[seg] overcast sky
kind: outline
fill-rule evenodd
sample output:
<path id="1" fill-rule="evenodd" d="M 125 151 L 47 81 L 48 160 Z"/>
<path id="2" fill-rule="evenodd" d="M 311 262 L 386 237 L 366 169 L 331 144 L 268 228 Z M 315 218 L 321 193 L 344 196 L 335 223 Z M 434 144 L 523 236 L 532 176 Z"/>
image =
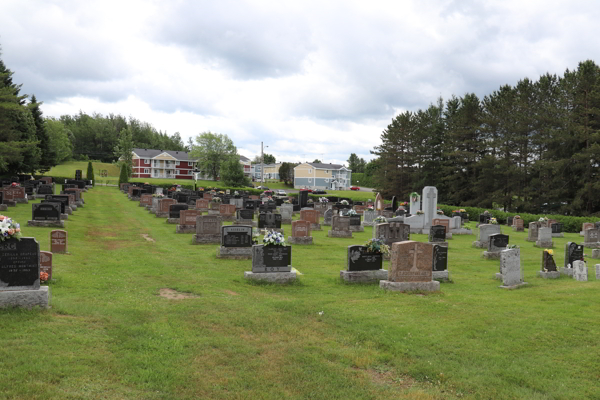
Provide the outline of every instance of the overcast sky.
<path id="1" fill-rule="evenodd" d="M 311 161 L 317 157 L 324 162 L 345 163 L 351 152 L 371 160 L 370 150 L 380 143 L 380 135 L 394 116 L 403 111 L 423 109 L 438 99 L 473 92 L 481 98 L 505 84 L 513 85 L 526 76 L 534 80 L 547 72 L 560 75 L 588 58 L 599 63 L 600 1 L 505 0 L 499 1 L 372 1 L 231 1 L 225 0 L 211 1 L 86 1 L 74 0 L 54 1 L 0 0 L 0 44 L 4 63 L 15 72 L 13 82 L 23 84 L 22 93 L 36 94 L 46 116 L 84 113 L 120 114 L 151 123 L 155 128 L 172 134 L 178 131 L 185 140 L 207 130 L 226 134 L 235 142 L 239 153 L 251 158 L 260 153 L 260 142 L 280 161 Z"/>

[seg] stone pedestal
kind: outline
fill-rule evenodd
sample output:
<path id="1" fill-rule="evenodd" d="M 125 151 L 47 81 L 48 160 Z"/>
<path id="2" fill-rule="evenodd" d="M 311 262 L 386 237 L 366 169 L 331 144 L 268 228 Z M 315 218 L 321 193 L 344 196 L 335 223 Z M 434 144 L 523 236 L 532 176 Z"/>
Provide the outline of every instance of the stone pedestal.
<path id="1" fill-rule="evenodd" d="M 560 278 L 561 272 L 559 271 L 552 271 L 546 272 L 542 271 L 538 271 L 537 274 L 538 277 L 545 279 L 556 279 Z"/>
<path id="2" fill-rule="evenodd" d="M 169 216 L 169 212 L 163 212 L 157 211 L 155 214 L 157 218 L 168 218 Z"/>
<path id="3" fill-rule="evenodd" d="M 8 207 L 6 204 L 0 204 L 0 211 L 6 211 Z"/>
<path id="4" fill-rule="evenodd" d="M 254 273 L 251 271 L 244 271 L 244 278 L 250 280 L 260 281 L 283 284 L 293 282 L 296 278 L 296 272 L 283 272 L 261 273 Z"/>
<path id="5" fill-rule="evenodd" d="M 179 218 L 167 218 L 166 223 L 169 224 L 179 224 L 180 220 Z"/>
<path id="6" fill-rule="evenodd" d="M 76 205 L 72 204 L 70 207 L 72 211 L 73 212 L 77 211 L 77 207 L 78 208 Z"/>
<path id="7" fill-rule="evenodd" d="M 509 286 L 502 285 L 498 287 L 501 288 L 511 290 L 520 288 L 528 284 L 527 282 L 523 282 L 515 285 Z"/>
<path id="8" fill-rule="evenodd" d="M 573 270 L 574 272 L 573 268 L 566 268 L 562 267 L 561 269 L 560 267 L 560 274 L 562 275 L 566 275 L 572 277 L 574 273 Z"/>
<path id="9" fill-rule="evenodd" d="M 5 205 L 9 207 L 16 207 L 16 201 L 10 200 L 4 200 L 4 205 Z"/>
<path id="10" fill-rule="evenodd" d="M 598 249 L 600 249 L 600 242 L 584 242 L 580 244 L 587 248 Z"/>
<path id="11" fill-rule="evenodd" d="M 563 238 L 564 236 L 564 234 L 562 233 L 552 233 L 552 237 L 555 238 L 553 237 Z"/>
<path id="12" fill-rule="evenodd" d="M 594 249 L 592 250 L 592 254 L 591 258 L 594 259 L 600 259 L 600 249 Z"/>
<path id="13" fill-rule="evenodd" d="M 314 230 L 321 231 L 322 229 L 321 224 L 311 224 L 311 231 L 316 231 Z"/>
<path id="14" fill-rule="evenodd" d="M 43 227 L 54 227 L 63 228 L 65 227 L 64 222 L 65 221 L 56 221 L 36 220 L 29 220 L 27 223 L 28 226 Z"/>
<path id="15" fill-rule="evenodd" d="M 361 225 L 350 225 L 350 231 L 353 232 L 364 232 L 364 227 Z"/>
<path id="16" fill-rule="evenodd" d="M 388 271 L 384 269 L 378 270 L 354 271 L 340 270 L 340 277 L 345 281 L 351 283 L 369 283 L 382 281 L 388 279 Z"/>
<path id="17" fill-rule="evenodd" d="M 192 243 L 195 244 L 220 244 L 221 242 L 221 234 L 203 234 L 199 236 L 196 234 L 194 234 Z"/>
<path id="18" fill-rule="evenodd" d="M 446 282 L 450 280 L 450 276 L 449 271 L 445 270 L 447 271 L 433 271 L 432 274 L 432 279 L 436 281 L 444 281 Z"/>
<path id="19" fill-rule="evenodd" d="M 50 303 L 50 288 L 47 286 L 41 286 L 36 290 L 0 291 L 0 308 L 18 307 L 21 308 L 31 308 L 35 306 L 39 306 L 43 308 L 48 308 Z"/>
<path id="20" fill-rule="evenodd" d="M 18 198 L 14 200 L 16 201 L 15 202 L 19 204 L 28 204 L 28 199 L 26 198 Z"/>
<path id="21" fill-rule="evenodd" d="M 240 220 L 235 220 L 232 225 L 241 225 L 248 226 L 257 227 L 257 222 L 249 219 L 244 219 Z"/>
<path id="22" fill-rule="evenodd" d="M 312 245 L 313 243 L 313 237 L 311 236 L 300 236 L 298 237 L 288 236 L 288 243 L 292 244 L 303 245 Z"/>
<path id="23" fill-rule="evenodd" d="M 63 220 L 68 220 L 68 214 L 61 214 L 60 219 Z"/>
<path id="24" fill-rule="evenodd" d="M 485 259 L 500 259 L 501 253 L 502 252 L 494 252 L 484 251 L 482 254 Z"/>
<path id="25" fill-rule="evenodd" d="M 553 248 L 554 244 L 553 241 L 541 241 L 539 240 L 535 242 L 534 247 L 545 248 L 550 249 L 548 248 Z"/>
<path id="26" fill-rule="evenodd" d="M 181 234 L 191 234 L 189 233 L 195 234 L 196 232 L 196 226 L 194 225 L 177 225 L 176 228 L 176 233 Z"/>
<path id="27" fill-rule="evenodd" d="M 479 241 L 475 241 L 472 243 L 472 247 L 477 248 L 487 248 L 488 246 L 488 242 Z"/>
<path id="28" fill-rule="evenodd" d="M 337 238 L 353 238 L 352 233 L 352 231 L 337 231 L 329 230 L 328 233 L 328 237 Z"/>
<path id="29" fill-rule="evenodd" d="M 440 289 L 440 282 L 436 281 L 424 282 L 394 282 L 386 280 L 382 280 L 380 283 L 380 288 L 385 290 L 405 292 L 412 291 L 422 291 L 426 292 L 439 291 Z"/>
<path id="30" fill-rule="evenodd" d="M 217 258 L 240 259 L 252 259 L 252 247 L 228 247 L 220 246 L 217 250 Z"/>

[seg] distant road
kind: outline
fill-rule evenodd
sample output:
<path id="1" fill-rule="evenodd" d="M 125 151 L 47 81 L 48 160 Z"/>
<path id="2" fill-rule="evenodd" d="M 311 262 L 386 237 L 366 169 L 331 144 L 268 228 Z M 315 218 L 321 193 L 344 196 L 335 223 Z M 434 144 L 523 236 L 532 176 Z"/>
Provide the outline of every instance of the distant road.
<path id="1" fill-rule="evenodd" d="M 373 190 L 372 188 L 362 187 L 358 187 L 361 189 L 358 191 L 363 192 L 373 192 Z M 287 192 L 285 193 L 297 193 L 300 191 L 297 189 L 283 189 Z M 327 192 L 328 192 L 328 190 L 324 190 Z M 352 192 L 351 190 L 350 192 Z"/>

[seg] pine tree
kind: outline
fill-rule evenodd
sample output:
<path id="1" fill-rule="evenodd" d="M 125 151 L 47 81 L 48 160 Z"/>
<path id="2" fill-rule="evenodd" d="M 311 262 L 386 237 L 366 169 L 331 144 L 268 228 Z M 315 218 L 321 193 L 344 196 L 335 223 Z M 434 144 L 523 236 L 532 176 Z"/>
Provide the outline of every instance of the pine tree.
<path id="1" fill-rule="evenodd" d="M 87 171 L 87 180 L 91 180 L 92 181 L 92 185 L 95 186 L 95 180 L 93 166 L 91 161 L 88 162 Z"/>
<path id="2" fill-rule="evenodd" d="M 125 183 L 129 182 L 129 177 L 127 171 L 126 165 L 122 163 L 121 167 L 119 179 L 119 188 L 122 183 Z"/>

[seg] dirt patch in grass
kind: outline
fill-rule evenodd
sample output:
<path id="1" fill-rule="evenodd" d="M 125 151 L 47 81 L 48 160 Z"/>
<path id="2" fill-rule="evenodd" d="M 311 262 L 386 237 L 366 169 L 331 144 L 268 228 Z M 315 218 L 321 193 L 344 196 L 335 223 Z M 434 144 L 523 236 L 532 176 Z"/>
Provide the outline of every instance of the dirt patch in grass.
<path id="1" fill-rule="evenodd" d="M 141 234 L 142 237 L 146 240 L 150 242 L 155 242 L 155 240 L 148 235 L 150 234 Z"/>
<path id="2" fill-rule="evenodd" d="M 238 296 L 239 294 L 235 292 L 228 290 L 224 290 L 225 293 L 233 296 Z"/>
<path id="3" fill-rule="evenodd" d="M 372 382 L 378 385 L 385 385 L 392 386 L 399 389 L 408 389 L 412 387 L 415 383 L 414 379 L 408 376 L 397 375 L 390 371 L 384 371 L 376 369 L 367 369 L 367 372 Z"/>
<path id="4" fill-rule="evenodd" d="M 190 293 L 185 293 L 179 292 L 175 290 L 167 288 L 163 288 L 159 290 L 159 296 L 169 299 L 180 300 L 194 298 L 199 297 L 195 295 Z"/>

